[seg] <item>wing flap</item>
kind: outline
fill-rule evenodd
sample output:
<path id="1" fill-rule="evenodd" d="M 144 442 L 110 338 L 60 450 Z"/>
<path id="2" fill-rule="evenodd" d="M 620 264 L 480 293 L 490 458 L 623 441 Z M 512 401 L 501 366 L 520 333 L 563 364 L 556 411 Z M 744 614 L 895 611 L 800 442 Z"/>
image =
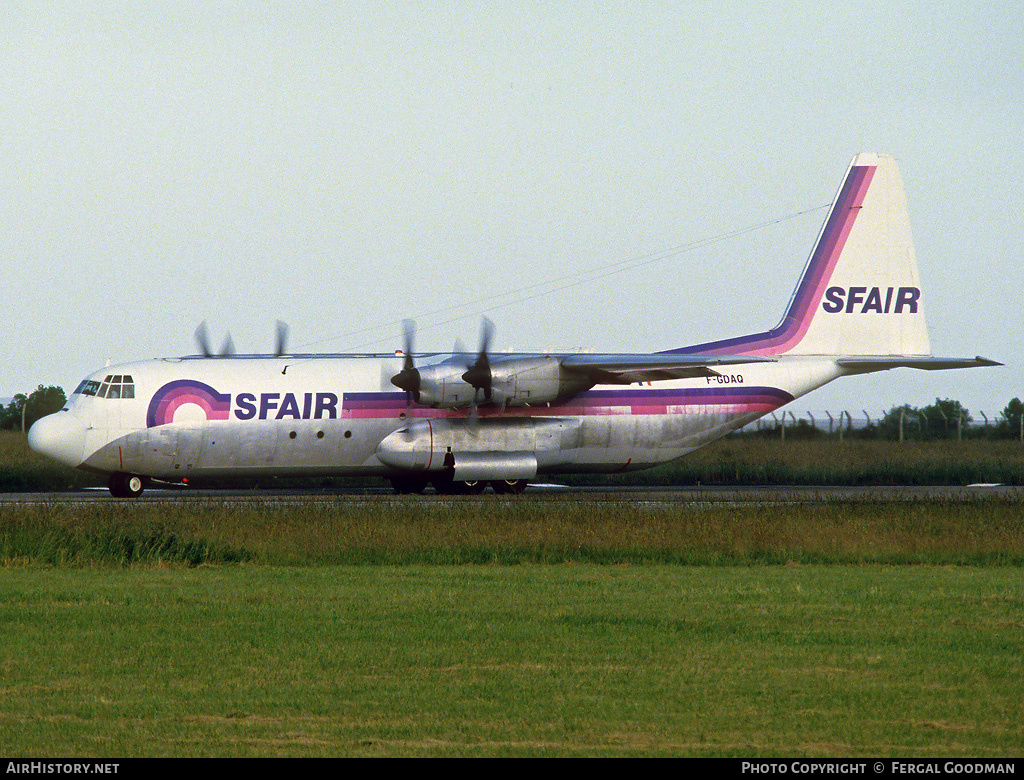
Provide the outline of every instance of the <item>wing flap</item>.
<path id="1" fill-rule="evenodd" d="M 659 354 L 581 354 L 565 356 L 560 359 L 561 366 L 567 370 L 585 375 L 597 384 L 629 384 L 635 382 L 661 381 L 675 379 L 708 377 L 720 375 L 715 367 L 755 363 L 776 362 L 776 358 L 742 355 L 675 355 Z"/>

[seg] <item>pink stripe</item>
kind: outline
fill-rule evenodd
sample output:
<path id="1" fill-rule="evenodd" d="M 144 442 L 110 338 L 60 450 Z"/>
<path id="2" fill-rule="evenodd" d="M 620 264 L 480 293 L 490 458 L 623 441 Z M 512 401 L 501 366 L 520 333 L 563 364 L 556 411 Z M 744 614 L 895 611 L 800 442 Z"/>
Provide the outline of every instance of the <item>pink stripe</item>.
<path id="1" fill-rule="evenodd" d="M 861 208 L 876 168 L 872 167 L 861 167 L 863 172 L 851 202 L 848 206 L 840 230 L 820 271 L 811 279 L 812 287 L 800 303 L 797 315 L 798 324 L 796 330 L 790 332 L 788 337 L 775 351 L 779 353 L 789 351 L 803 339 L 816 313 L 824 291 L 831 278 Z"/>
<path id="2" fill-rule="evenodd" d="M 767 355 L 783 353 L 795 347 L 805 335 L 816 313 L 823 294 L 834 272 L 867 193 L 876 170 L 876 166 L 852 166 L 828 219 L 789 309 L 782 323 L 771 331 L 712 342 L 667 351 L 668 354 L 732 354 Z"/>
<path id="3" fill-rule="evenodd" d="M 480 419 L 491 418 L 527 417 L 604 416 L 685 414 L 766 412 L 776 409 L 788 402 L 780 398 L 778 403 L 759 401 L 726 403 L 710 402 L 706 403 L 606 405 L 566 404 L 554 409 L 532 407 L 528 408 L 507 407 L 504 411 L 477 409 Z M 456 419 L 469 417 L 469 412 L 465 409 L 446 410 L 418 407 L 411 410 L 407 417 L 412 420 Z M 343 414 L 343 419 L 393 419 L 397 416 L 394 409 L 384 408 L 375 410 L 366 409 L 355 412 L 349 411 Z"/>
<path id="4" fill-rule="evenodd" d="M 177 410 L 183 405 L 192 404 L 199 406 L 205 413 L 207 419 L 228 419 L 228 409 L 215 409 L 211 404 L 208 398 L 200 395 L 190 394 L 181 394 L 175 397 L 166 399 L 159 409 L 163 420 L 168 422 L 172 421 Z"/>

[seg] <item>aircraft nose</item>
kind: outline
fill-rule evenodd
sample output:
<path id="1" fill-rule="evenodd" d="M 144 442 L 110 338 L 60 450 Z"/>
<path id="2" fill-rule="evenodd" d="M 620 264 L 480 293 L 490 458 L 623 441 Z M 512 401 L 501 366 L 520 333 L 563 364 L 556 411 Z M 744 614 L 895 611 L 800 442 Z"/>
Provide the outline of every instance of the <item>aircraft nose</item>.
<path id="1" fill-rule="evenodd" d="M 85 429 L 72 416 L 64 412 L 59 412 L 40 419 L 33 424 L 28 433 L 28 442 L 31 449 L 37 452 L 67 465 L 77 467 L 84 461 Z"/>

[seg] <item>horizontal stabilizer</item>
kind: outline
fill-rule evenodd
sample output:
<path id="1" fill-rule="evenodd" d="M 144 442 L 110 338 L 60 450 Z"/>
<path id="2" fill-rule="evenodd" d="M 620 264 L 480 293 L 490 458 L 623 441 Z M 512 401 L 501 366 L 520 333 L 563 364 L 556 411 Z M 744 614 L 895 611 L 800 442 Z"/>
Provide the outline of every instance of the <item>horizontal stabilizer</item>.
<path id="1" fill-rule="evenodd" d="M 1004 364 L 980 356 L 973 358 L 939 358 L 928 356 L 905 356 L 899 357 L 891 356 L 861 357 L 841 357 L 836 362 L 846 373 L 853 374 L 869 373 L 896 368 L 914 368 L 924 370 L 941 370 L 966 368 L 1000 366 Z"/>

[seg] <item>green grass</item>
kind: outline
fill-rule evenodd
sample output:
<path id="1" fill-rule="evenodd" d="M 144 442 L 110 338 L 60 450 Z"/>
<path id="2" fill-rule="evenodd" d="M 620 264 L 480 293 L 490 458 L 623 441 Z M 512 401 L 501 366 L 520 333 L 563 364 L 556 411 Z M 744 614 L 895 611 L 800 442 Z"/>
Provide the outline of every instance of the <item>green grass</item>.
<path id="1" fill-rule="evenodd" d="M 1018 662 L 1024 649 L 1024 590 L 1019 570 L 1010 567 L 764 566 L 741 567 L 575 566 L 224 566 L 191 568 L 61 569 L 29 567 L 0 570 L 0 644 L 3 669 L 0 700 L 0 750 L 8 755 L 77 757 L 188 756 L 1019 756 L 1024 744 L 1024 683 Z"/>
<path id="2" fill-rule="evenodd" d="M 42 492 L 71 490 L 89 486 L 104 485 L 105 479 L 64 466 L 32 451 L 28 446 L 27 437 L 22 432 L 0 431 L 0 492 Z"/>
<path id="3" fill-rule="evenodd" d="M 746 436 L 735 436 L 722 439 L 694 452 L 677 462 L 647 470 L 607 478 L 571 477 L 569 481 L 582 481 L 592 484 L 604 482 L 626 484 L 674 485 L 961 485 L 980 483 L 1024 484 L 1024 445 L 1017 441 L 991 440 L 908 442 L 821 439 L 784 441 Z"/>
<path id="4" fill-rule="evenodd" d="M 1024 752 L 1024 576 L 1024 526 L 1020 501 L 898 501 L 891 503 L 786 503 L 733 507 L 694 503 L 648 504 L 528 494 L 517 497 L 364 499 L 358 496 L 313 497 L 290 506 L 187 498 L 177 502 L 0 504 L 0 753 L 30 757 L 237 756 L 801 756 L 1014 757 Z M 968 480 L 971 459 L 1019 470 L 1019 446 L 965 441 L 952 467 L 947 444 L 911 445 L 894 453 L 872 442 L 768 443 L 762 448 L 728 440 L 695 454 L 690 480 L 666 469 L 664 479 L 724 483 L 757 473 L 820 475 L 825 452 L 839 473 L 869 482 L 898 460 Z"/>
<path id="5" fill-rule="evenodd" d="M 816 504 L 782 503 L 736 507 L 695 503 L 639 503 L 628 501 L 589 501 L 577 495 L 532 498 L 528 495 L 509 500 L 490 495 L 482 499 L 440 500 L 433 496 L 389 499 L 337 496 L 323 501 L 311 499 L 295 505 L 227 504 L 214 499 L 188 499 L 170 503 L 0 504 L 0 565 L 110 566 L 245 563 L 272 565 L 555 564 L 559 563 L 738 565 L 798 562 L 1024 566 L 1024 527 L 1019 500 L 997 498 L 984 501 L 908 500 L 892 504 L 844 502 Z"/>

